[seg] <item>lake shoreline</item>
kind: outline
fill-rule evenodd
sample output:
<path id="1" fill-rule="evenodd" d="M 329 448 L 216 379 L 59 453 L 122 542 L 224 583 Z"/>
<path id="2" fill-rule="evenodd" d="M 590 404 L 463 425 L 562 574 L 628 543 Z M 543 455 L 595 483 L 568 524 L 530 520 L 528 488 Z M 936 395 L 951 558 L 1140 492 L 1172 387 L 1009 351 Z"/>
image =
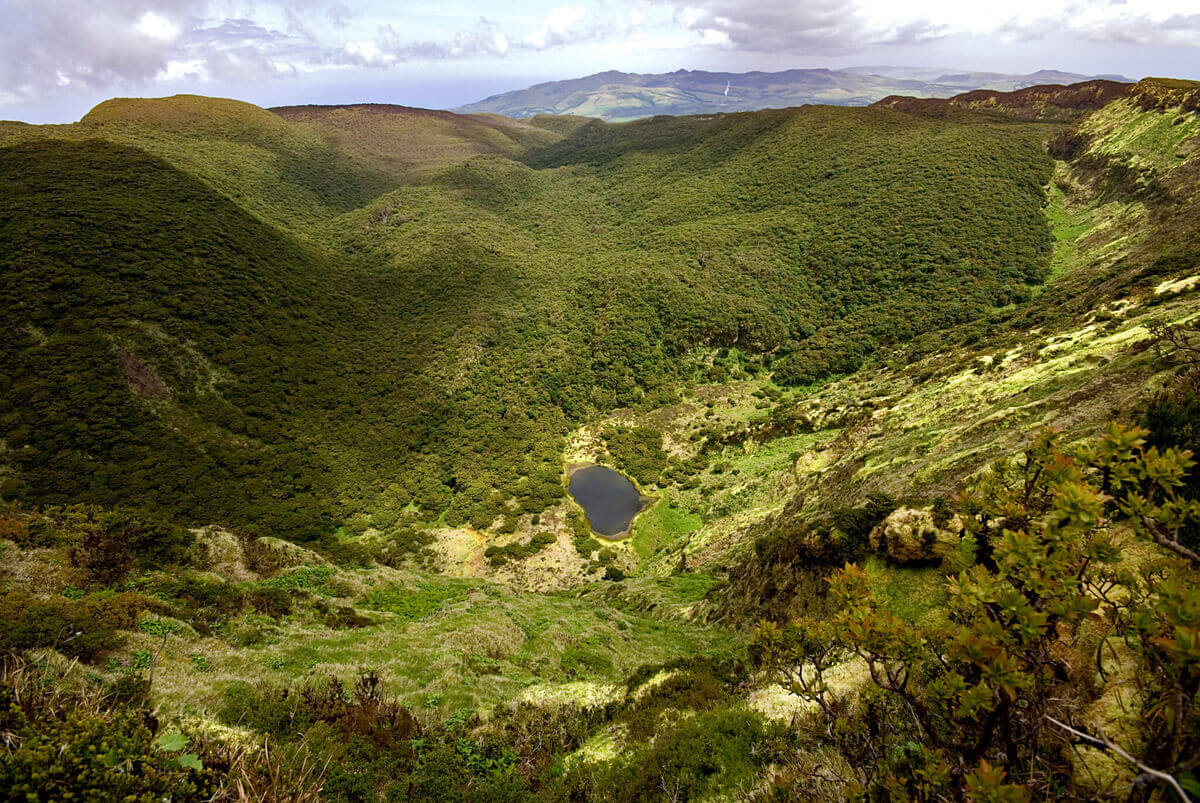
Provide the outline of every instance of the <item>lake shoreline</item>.
<path id="1" fill-rule="evenodd" d="M 618 542 L 631 537 L 633 526 L 638 516 L 653 505 L 656 499 L 643 493 L 634 481 L 614 468 L 597 463 L 580 462 L 568 464 L 566 469 L 568 494 L 574 503 L 581 508 L 594 536 L 607 542 Z M 625 527 L 617 531 L 608 533 L 601 532 L 593 519 L 595 512 L 594 507 L 596 503 L 606 504 L 609 500 L 593 498 L 589 501 L 586 497 L 590 494 L 598 491 L 602 494 L 620 493 L 622 489 L 613 487 L 614 480 L 619 485 L 623 482 L 636 496 L 636 506 L 627 513 L 629 520 Z M 580 472 L 589 469 L 599 469 L 613 476 L 606 489 L 572 489 L 576 475 Z M 589 515 L 589 506 L 594 508 Z M 585 498 L 580 499 L 581 493 Z"/>

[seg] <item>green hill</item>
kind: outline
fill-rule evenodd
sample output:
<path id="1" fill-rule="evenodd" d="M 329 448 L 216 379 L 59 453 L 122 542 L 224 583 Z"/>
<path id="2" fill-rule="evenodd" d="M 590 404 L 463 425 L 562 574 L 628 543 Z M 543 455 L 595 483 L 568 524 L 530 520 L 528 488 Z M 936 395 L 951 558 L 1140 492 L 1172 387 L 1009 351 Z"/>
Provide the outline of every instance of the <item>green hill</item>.
<path id="1" fill-rule="evenodd" d="M 1041 187 L 1050 175 L 1039 128 L 919 119 L 880 111 L 813 109 L 705 119 L 662 119 L 619 128 L 593 122 L 551 145 L 527 151 L 529 166 L 498 156 L 477 156 L 339 217 L 329 203 L 310 206 L 306 218 L 328 210 L 319 225 L 264 230 L 206 260 L 207 249 L 224 244 L 233 225 L 196 216 L 221 199 L 110 180 L 92 141 L 79 142 L 70 200 L 92 217 L 90 226 L 61 225 L 51 245 L 41 236 L 15 235 L 8 257 L 45 279 L 44 252 L 90 255 L 97 265 L 59 256 L 56 269 L 67 284 L 130 272 L 109 305 L 75 303 L 72 314 L 167 328 L 179 319 L 198 323 L 172 336 L 241 392 L 256 395 L 256 415 L 283 429 L 281 450 L 323 479 L 299 484 L 315 497 L 280 506 L 311 508 L 316 522 L 377 510 L 384 487 L 399 486 L 388 503 L 487 527 L 513 503 L 533 514 L 559 497 L 561 439 L 572 426 L 621 406 L 665 404 L 679 381 L 695 375 L 694 348 L 712 346 L 745 348 L 756 372 L 771 370 L 780 381 L 802 382 L 854 369 L 874 351 L 1027 297 L 1044 272 L 1049 238 L 1040 216 Z M 46 142 L 109 133 L 121 144 L 156 131 L 156 149 L 182 171 L 214 146 L 294 153 L 312 130 L 237 106 L 182 100 L 105 107 L 72 130 L 54 129 Z M 259 164 L 279 193 L 218 176 L 212 163 L 197 177 L 215 189 L 238 182 L 231 199 L 264 219 L 282 197 L 307 195 L 317 173 L 279 169 L 279 161 Z M 238 502 L 235 494 L 212 520 L 277 527 L 271 504 Z M 7 311 L 20 329 L 51 302 L 12 285 Z M 154 452 L 180 478 L 213 473 L 183 456 L 167 458 L 184 441 L 169 427 L 158 434 L 175 443 Z M 59 465 L 58 453 L 110 453 L 114 431 L 103 444 L 47 443 L 41 462 Z M 10 220 L 13 231 L 34 232 L 55 210 L 17 205 Z M 18 470 L 22 498 L 62 501 Z M 226 281 L 251 283 L 226 290 L 190 270 L 197 260 Z M 250 255 L 260 255 L 271 271 L 262 277 L 233 269 Z M 133 489 L 118 482 L 107 494 L 93 487 L 91 501 L 114 503 Z M 324 164 L 348 181 L 362 163 L 345 158 Z M 254 286 L 267 279 L 292 282 L 290 294 Z M 212 319 L 245 322 L 251 331 L 211 327 Z M 259 306 L 235 313 L 220 306 L 243 298 Z M 13 377 L 30 383 L 44 371 L 31 365 Z M 185 494 L 173 505 L 205 521 Z M 92 241 L 113 237 L 122 250 L 106 253 Z M 45 412 L 37 403 L 20 405 L 32 422 Z M 185 238 L 169 236 L 185 220 L 193 221 Z M 109 220 L 134 230 L 116 237 Z M 129 270 L 128 263 L 149 265 L 147 276 Z M 109 327 L 87 327 L 97 339 Z M 322 162 L 318 149 L 303 164 Z M 179 286 L 154 283 L 169 275 Z"/>
<path id="2" fill-rule="evenodd" d="M 1191 458 L 1200 408 L 1200 113 L 1196 83 L 1149 78 L 1129 88 L 1101 82 L 926 100 L 606 122 L 576 117 L 504 118 L 371 105 L 271 109 L 203 97 L 106 101 L 74 126 L 0 125 L 0 502 L 0 788 L 36 798 L 356 800 L 1100 799 L 1192 789 L 1199 738 L 1200 488 Z M 623 540 L 600 539 L 567 491 L 571 470 L 593 462 L 630 476 L 643 505 Z"/>
<path id="3" fill-rule="evenodd" d="M 7 477 L 4 495 L 55 504 L 77 502 L 122 503 L 171 510 L 196 521 L 248 521 L 247 512 L 268 497 L 297 499 L 276 507 L 280 531 L 296 537 L 330 515 L 309 497 L 314 484 L 319 498 L 330 495 L 318 465 L 290 446 L 293 410 L 314 405 L 308 389 L 339 380 L 317 357 L 356 316 L 355 303 L 340 285 L 336 270 L 323 255 L 257 220 L 191 176 L 140 150 L 99 140 L 63 141 L 48 139 L 4 149 L 5 198 L 3 314 L 13 338 L 3 354 L 6 382 L 3 420 L 13 473 Z"/>
<path id="4" fill-rule="evenodd" d="M 301 231 L 330 215 L 356 208 L 396 184 L 393 178 L 335 147 L 324 134 L 308 126 L 290 125 L 265 110 L 242 102 L 191 96 L 178 96 L 160 99 L 115 99 L 102 103 L 76 124 L 65 126 L 0 126 L 0 143 L 17 142 L 31 138 L 98 139 L 138 148 L 161 158 L 182 171 L 208 184 L 212 189 L 270 225 Z"/>
<path id="5" fill-rule="evenodd" d="M 351 106 L 297 106 L 272 109 L 275 114 L 289 121 L 305 123 L 328 135 L 342 148 L 383 172 L 404 180 L 420 180 L 449 165 L 477 155 L 500 155 L 514 158 L 530 148 L 552 144 L 572 128 L 586 122 L 582 119 L 545 117 L 521 121 L 495 115 L 458 115 L 447 112 L 377 104 L 362 104 Z"/>

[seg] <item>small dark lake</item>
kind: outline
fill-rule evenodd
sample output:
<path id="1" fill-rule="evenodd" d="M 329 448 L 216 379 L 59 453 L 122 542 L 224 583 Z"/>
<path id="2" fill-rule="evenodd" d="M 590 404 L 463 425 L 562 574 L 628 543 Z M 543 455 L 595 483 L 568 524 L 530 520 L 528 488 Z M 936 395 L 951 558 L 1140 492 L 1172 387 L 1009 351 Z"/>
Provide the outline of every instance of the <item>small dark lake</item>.
<path id="1" fill-rule="evenodd" d="M 593 529 L 597 534 L 611 537 L 622 533 L 629 528 L 633 518 L 641 507 L 640 495 L 633 483 L 623 475 L 607 467 L 592 465 L 575 471 L 571 476 L 568 489 L 573 498 L 582 506 Z"/>

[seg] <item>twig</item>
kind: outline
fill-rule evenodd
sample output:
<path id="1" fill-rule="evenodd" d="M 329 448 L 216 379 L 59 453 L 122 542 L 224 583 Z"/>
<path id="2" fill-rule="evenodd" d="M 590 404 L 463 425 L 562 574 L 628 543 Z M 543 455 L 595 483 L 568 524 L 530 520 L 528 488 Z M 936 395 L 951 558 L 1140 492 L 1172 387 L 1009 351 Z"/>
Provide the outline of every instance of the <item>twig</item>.
<path id="1" fill-rule="evenodd" d="M 1170 774 L 1150 767 L 1137 759 L 1119 746 L 1105 738 L 1092 735 L 1074 728 L 1046 714 L 1045 719 L 1070 733 L 1078 738 L 1094 744 L 1118 756 L 1137 767 L 1146 775 L 1153 777 L 1170 785 L 1184 803 L 1188 803 L 1192 800 L 1185 792 L 1176 779 Z"/>

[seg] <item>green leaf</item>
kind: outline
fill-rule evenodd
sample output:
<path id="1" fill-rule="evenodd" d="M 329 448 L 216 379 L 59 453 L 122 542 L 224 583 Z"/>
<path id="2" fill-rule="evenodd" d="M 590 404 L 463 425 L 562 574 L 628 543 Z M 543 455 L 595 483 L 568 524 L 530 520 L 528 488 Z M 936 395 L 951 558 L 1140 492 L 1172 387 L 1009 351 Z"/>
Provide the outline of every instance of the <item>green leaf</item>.
<path id="1" fill-rule="evenodd" d="M 188 738 L 180 732 L 172 732 L 160 734 L 154 743 L 161 749 L 172 752 L 181 750 L 187 747 L 188 743 Z"/>
<path id="2" fill-rule="evenodd" d="M 1200 797 L 1200 782 L 1193 773 L 1188 772 L 1180 776 L 1178 780 L 1181 787 L 1189 794 L 1196 797 Z"/>
<path id="3" fill-rule="evenodd" d="M 180 767 L 197 771 L 203 770 L 203 765 L 198 756 L 190 753 L 186 753 L 178 756 L 177 761 Z"/>

